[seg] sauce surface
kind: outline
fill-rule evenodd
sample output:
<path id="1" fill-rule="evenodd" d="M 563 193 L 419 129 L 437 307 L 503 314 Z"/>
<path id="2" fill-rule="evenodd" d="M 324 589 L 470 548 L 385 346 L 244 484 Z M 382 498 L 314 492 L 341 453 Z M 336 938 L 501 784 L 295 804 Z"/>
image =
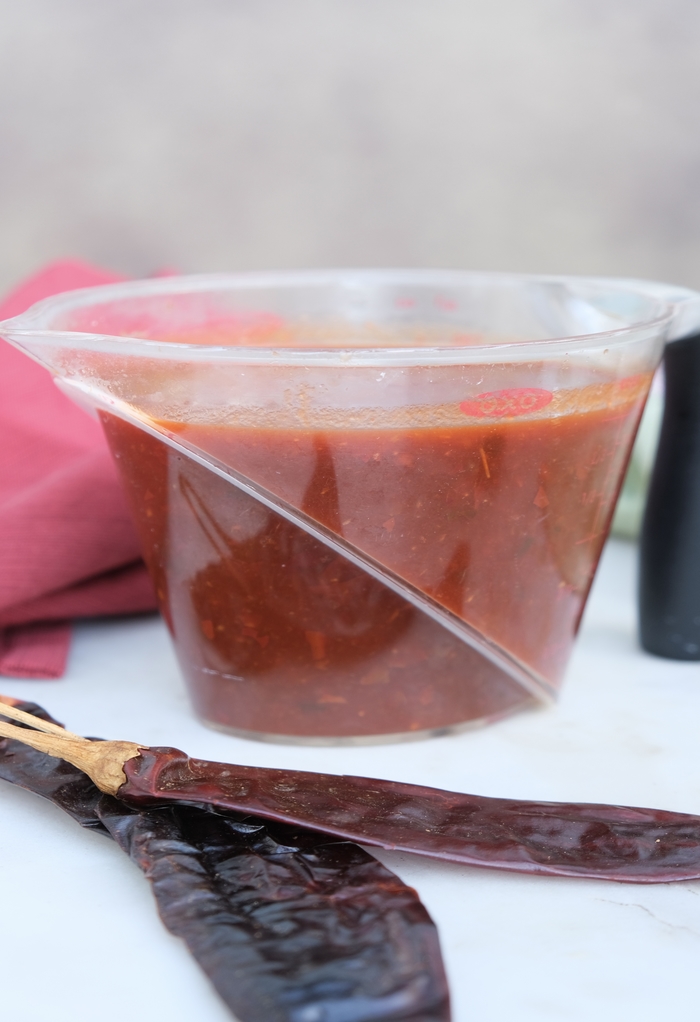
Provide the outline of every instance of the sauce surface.
<path id="1" fill-rule="evenodd" d="M 573 401 L 572 411 L 549 415 L 544 391 L 528 391 L 519 412 L 504 391 L 464 410 L 464 424 L 424 428 L 269 429 L 169 421 L 157 427 L 267 489 L 428 595 L 508 652 L 553 690 L 559 686 L 605 537 L 649 379 L 637 379 L 596 389 L 596 401 Z M 444 728 L 471 720 L 499 717 L 530 700 L 520 685 L 431 618 L 332 549 L 192 459 L 128 422 L 103 414 L 105 430 L 127 486 L 151 572 L 200 716 L 218 726 L 273 735 L 320 737 L 396 734 Z"/>

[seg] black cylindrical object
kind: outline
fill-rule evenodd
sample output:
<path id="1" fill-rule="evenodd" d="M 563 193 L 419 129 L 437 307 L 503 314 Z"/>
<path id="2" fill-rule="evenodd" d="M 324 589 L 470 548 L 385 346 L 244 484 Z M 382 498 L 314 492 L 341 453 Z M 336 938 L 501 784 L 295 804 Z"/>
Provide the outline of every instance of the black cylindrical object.
<path id="1" fill-rule="evenodd" d="M 666 395 L 662 428 L 648 497 L 641 538 L 639 595 L 641 643 L 646 650 L 657 655 L 681 660 L 700 660 L 700 333 L 668 343 L 664 357 Z"/>

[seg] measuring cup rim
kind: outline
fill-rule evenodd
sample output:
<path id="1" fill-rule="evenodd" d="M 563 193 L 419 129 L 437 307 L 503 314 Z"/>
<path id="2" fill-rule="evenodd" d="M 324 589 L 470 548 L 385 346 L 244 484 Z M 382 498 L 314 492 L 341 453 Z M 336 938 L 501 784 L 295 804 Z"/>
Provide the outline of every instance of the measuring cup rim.
<path id="1" fill-rule="evenodd" d="M 226 361 L 257 364 L 325 366 L 354 365 L 421 365 L 489 361 L 520 361 L 613 346 L 645 335 L 666 336 L 677 312 L 677 299 L 694 293 L 639 280 L 583 276 L 447 270 L 385 269 L 324 270 L 199 274 L 151 278 L 101 285 L 62 293 L 41 300 L 21 314 L 0 323 L 0 335 L 22 346 L 33 339 L 50 346 L 191 361 Z M 554 336 L 465 343 L 401 345 L 337 345 L 291 346 L 206 344 L 82 330 L 55 329 L 51 324 L 63 313 L 127 299 L 229 291 L 283 290 L 336 286 L 349 294 L 367 289 L 405 285 L 453 288 L 509 286 L 533 287 L 542 285 L 567 289 L 574 299 L 586 292 L 643 298 L 648 304 L 648 315 L 642 319 L 580 333 Z"/>

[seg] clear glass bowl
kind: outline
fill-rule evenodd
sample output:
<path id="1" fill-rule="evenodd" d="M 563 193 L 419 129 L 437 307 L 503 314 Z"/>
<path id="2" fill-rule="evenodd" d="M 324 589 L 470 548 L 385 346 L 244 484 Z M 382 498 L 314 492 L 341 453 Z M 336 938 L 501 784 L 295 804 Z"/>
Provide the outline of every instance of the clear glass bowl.
<path id="1" fill-rule="evenodd" d="M 493 719 L 554 696 L 561 684 L 647 394 L 675 309 L 659 294 L 634 283 L 455 272 L 340 271 L 169 278 L 100 287 L 50 298 L 0 328 L 0 334 L 52 369 L 65 391 L 99 415 L 124 482 L 162 609 L 198 716 L 214 727 L 257 738 L 307 742 L 374 741 L 433 734 Z"/>

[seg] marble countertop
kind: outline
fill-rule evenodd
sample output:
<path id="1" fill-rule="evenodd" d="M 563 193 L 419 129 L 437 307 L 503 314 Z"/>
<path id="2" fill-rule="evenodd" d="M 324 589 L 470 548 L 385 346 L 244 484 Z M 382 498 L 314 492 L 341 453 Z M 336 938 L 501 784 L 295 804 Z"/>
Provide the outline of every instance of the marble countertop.
<path id="1" fill-rule="evenodd" d="M 156 617 L 79 625 L 66 678 L 55 683 L 0 679 L 3 693 L 40 702 L 75 732 L 180 747 L 197 756 L 253 764 L 374 775 L 494 796 L 631 804 L 700 813 L 699 723 L 700 719 L 700 664 L 666 661 L 643 654 L 636 644 L 634 598 L 635 547 L 615 540 L 607 548 L 558 706 L 522 714 L 485 729 L 404 745 L 330 748 L 288 747 L 251 742 L 210 731 L 193 719 L 163 623 Z M 417 890 L 437 923 L 453 995 L 454 1022 L 548 1022 L 605 1022 L 685 1017 L 696 998 L 696 971 L 700 948 L 700 882 L 643 886 L 498 873 L 375 851 L 376 855 Z M 40 798 L 0 782 L 0 874 L 3 888 L 0 936 L 1 1018 L 14 1022 L 82 1022 L 97 1016 L 104 1022 L 135 1016 L 159 1022 L 230 1022 L 230 1015 L 184 948 L 159 922 L 147 881 L 111 841 L 85 831 Z"/>

